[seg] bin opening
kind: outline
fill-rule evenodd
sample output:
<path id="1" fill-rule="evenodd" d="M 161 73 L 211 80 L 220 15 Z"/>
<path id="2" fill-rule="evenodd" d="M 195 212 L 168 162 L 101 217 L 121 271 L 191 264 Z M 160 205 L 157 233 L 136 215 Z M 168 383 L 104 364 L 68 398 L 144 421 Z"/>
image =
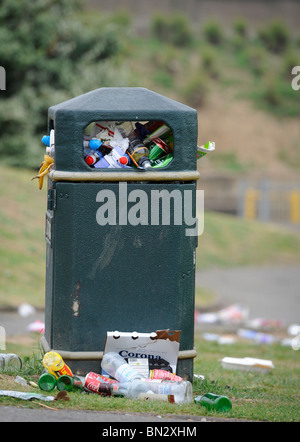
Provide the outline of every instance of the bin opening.
<path id="1" fill-rule="evenodd" d="M 173 160 L 173 131 L 162 121 L 148 121 L 144 122 L 124 121 L 94 121 L 85 128 L 83 136 L 83 153 L 86 164 L 92 168 L 98 169 L 105 168 L 149 169 L 166 167 Z"/>

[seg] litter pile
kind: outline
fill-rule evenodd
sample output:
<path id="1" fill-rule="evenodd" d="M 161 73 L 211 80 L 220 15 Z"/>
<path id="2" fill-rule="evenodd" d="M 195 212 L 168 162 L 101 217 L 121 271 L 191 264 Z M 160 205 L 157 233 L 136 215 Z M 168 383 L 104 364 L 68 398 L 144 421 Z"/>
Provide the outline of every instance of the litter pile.
<path id="1" fill-rule="evenodd" d="M 47 394 L 26 393 L 7 390 L 0 390 L 0 396 L 7 396 L 26 400 L 39 399 L 43 401 L 64 400 L 71 400 L 67 393 L 77 390 L 84 393 L 93 394 L 103 397 L 125 397 L 133 400 L 162 401 L 174 404 L 186 404 L 194 402 L 203 406 L 210 410 L 214 409 L 218 411 L 228 411 L 233 407 L 228 397 L 208 393 L 194 398 L 192 383 L 176 374 L 176 368 L 178 356 L 180 331 L 170 332 L 166 329 L 152 333 L 130 333 L 108 332 L 102 359 L 99 369 L 99 373 L 89 372 L 84 376 L 75 375 L 58 352 L 50 351 L 44 354 L 43 361 L 43 370 L 39 378 L 38 385 L 27 381 L 19 376 L 14 380 L 19 384 L 38 388 Z M 59 390 L 55 397 L 48 395 L 55 390 Z M 114 351 L 121 346 L 122 350 Z M 137 339 L 138 343 L 132 344 Z M 142 348 L 143 353 L 138 349 Z M 160 356 L 164 355 L 166 359 Z"/>
<path id="2" fill-rule="evenodd" d="M 222 344 L 232 344 L 238 342 L 250 342 L 258 344 L 269 344 L 278 343 L 284 346 L 290 346 L 294 349 L 299 347 L 300 333 L 300 326 L 296 324 L 285 326 L 284 322 L 280 319 L 254 318 L 249 318 L 249 309 L 239 304 L 233 304 L 218 311 L 206 312 L 201 312 L 195 309 L 195 323 L 197 327 L 202 327 L 203 331 L 202 335 L 205 340 L 212 341 Z"/>
<path id="3" fill-rule="evenodd" d="M 94 169 L 107 169 L 107 168 L 148 170 L 167 167 L 174 158 L 174 146 L 173 131 L 162 121 L 133 122 L 129 121 L 97 121 L 90 124 L 85 130 L 82 141 L 83 157 L 86 164 Z M 44 178 L 55 164 L 55 130 L 51 129 L 50 134 L 42 136 L 42 141 L 46 146 L 46 154 L 42 163 L 38 174 L 35 178 L 39 178 L 39 188 L 42 188 Z M 197 147 L 197 160 L 209 153 L 215 150 L 215 143 L 209 141 L 203 145 Z"/>

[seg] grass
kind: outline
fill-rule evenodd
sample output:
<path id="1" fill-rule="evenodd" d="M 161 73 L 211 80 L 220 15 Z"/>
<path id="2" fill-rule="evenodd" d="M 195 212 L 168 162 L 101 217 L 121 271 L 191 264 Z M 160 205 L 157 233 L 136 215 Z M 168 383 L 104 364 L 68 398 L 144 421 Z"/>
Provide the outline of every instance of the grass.
<path id="1" fill-rule="evenodd" d="M 232 411 L 224 413 L 219 413 L 212 411 L 208 411 L 203 407 L 193 403 L 182 405 L 176 405 L 167 403 L 134 401 L 124 398 L 101 397 L 95 394 L 83 394 L 78 391 L 69 392 L 70 402 L 56 402 L 50 405 L 58 409 L 67 409 L 124 412 L 151 413 L 162 416 L 178 415 L 198 416 L 210 416 L 257 421 L 282 422 L 300 422 L 299 398 L 299 372 L 300 366 L 299 353 L 288 347 L 284 347 L 279 344 L 263 345 L 254 345 L 242 342 L 226 346 L 213 342 L 207 342 L 201 336 L 196 334 L 195 339 L 195 345 L 197 349 L 197 357 L 194 364 L 194 373 L 205 375 L 205 381 L 194 380 L 194 397 L 208 392 L 228 396 L 232 403 Z M 21 391 L 32 391 L 44 394 L 41 390 L 30 387 L 23 387 L 14 383 L 16 373 L 26 379 L 37 382 L 42 369 L 41 359 L 43 354 L 36 348 L 35 353 L 30 350 L 15 344 L 8 344 L 7 350 L 11 352 L 21 351 L 24 359 L 24 367 L 21 372 L 0 372 L 0 381 L 1 389 L 9 389 Z M 224 356 L 242 357 L 246 356 L 272 360 L 275 368 L 266 374 L 227 370 L 221 367 L 220 361 Z M 0 397 L 0 405 L 11 405 L 34 408 L 41 408 L 36 402 L 27 402 L 10 398 Z M 50 394 L 56 396 L 56 390 Z"/>
<path id="2" fill-rule="evenodd" d="M 31 182 L 31 178 L 35 172 L 21 169 L 12 169 L 0 165 L 0 203 L 1 207 L 0 224 L 0 307 L 15 307 L 25 301 L 41 308 L 44 304 L 43 294 L 44 292 L 45 266 L 44 221 L 47 199 L 46 190 L 39 191 L 36 182 Z"/>

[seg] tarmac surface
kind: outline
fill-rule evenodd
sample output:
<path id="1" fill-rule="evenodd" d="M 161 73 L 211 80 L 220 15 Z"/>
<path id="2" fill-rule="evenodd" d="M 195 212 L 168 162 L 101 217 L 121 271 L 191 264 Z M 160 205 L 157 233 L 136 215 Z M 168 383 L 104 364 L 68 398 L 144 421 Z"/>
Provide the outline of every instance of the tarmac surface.
<path id="1" fill-rule="evenodd" d="M 216 310 L 221 307 L 227 307 L 232 304 L 237 303 L 249 309 L 249 318 L 277 319 L 288 325 L 293 323 L 300 324 L 300 266 L 278 266 L 276 267 L 262 267 L 256 268 L 252 267 L 202 271 L 196 274 L 196 285 L 212 290 L 218 295 L 218 305 L 212 306 Z M 235 420 L 223 418 L 212 418 L 197 416 L 161 416 L 137 413 L 96 412 L 92 411 L 62 410 L 56 411 L 44 409 L 35 409 L 0 406 L 0 422 L 101 422 L 105 423 L 116 422 L 120 424 L 128 422 L 139 422 L 166 423 L 186 423 L 190 424 L 204 422 L 229 422 Z M 23 318 L 16 312 L 0 312 L 0 326 L 4 327 L 7 338 L 27 334 L 27 326 L 36 319 L 44 321 L 44 312 L 37 312 L 29 317 Z"/>
<path id="2" fill-rule="evenodd" d="M 300 324 L 300 262 L 298 266 L 246 267 L 238 267 L 226 269 L 210 270 L 204 270 L 197 273 L 196 278 L 196 286 L 200 286 L 211 290 L 216 293 L 220 304 L 224 307 L 237 303 L 249 309 L 249 317 L 281 320 L 283 323 L 288 325 L 292 323 Z"/>

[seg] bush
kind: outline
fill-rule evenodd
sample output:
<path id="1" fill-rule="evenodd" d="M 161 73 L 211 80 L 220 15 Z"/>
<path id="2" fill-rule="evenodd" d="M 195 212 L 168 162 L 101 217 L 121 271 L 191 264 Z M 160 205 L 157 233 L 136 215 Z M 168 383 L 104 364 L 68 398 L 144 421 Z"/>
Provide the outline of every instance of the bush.
<path id="1" fill-rule="evenodd" d="M 275 53 L 280 53 L 284 51 L 287 47 L 289 42 L 289 35 L 288 30 L 286 26 L 282 21 L 278 20 L 274 20 L 265 28 L 263 28 L 258 31 L 258 37 L 263 43 L 267 49 Z"/>
<path id="2" fill-rule="evenodd" d="M 261 47 L 257 47 L 253 46 L 255 47 L 250 47 L 247 52 L 248 60 L 250 67 L 254 74 L 258 75 L 262 75 L 264 73 L 265 69 L 265 58 L 266 60 L 265 53 L 265 49 L 264 51 Z"/>
<path id="3" fill-rule="evenodd" d="M 187 84 L 184 91 L 184 96 L 187 103 L 189 105 L 196 108 L 204 105 L 208 92 L 208 77 L 204 74 L 198 74 L 193 77 Z"/>
<path id="4" fill-rule="evenodd" d="M 202 62 L 202 66 L 206 73 L 212 78 L 217 78 L 218 76 L 218 70 L 216 64 L 216 55 L 212 47 L 207 47 L 202 50 L 201 53 Z"/>
<path id="5" fill-rule="evenodd" d="M 223 34 L 222 29 L 220 25 L 217 21 L 209 21 L 204 25 L 203 30 L 204 36 L 209 43 L 216 45 L 220 45 L 222 42 L 223 38 Z"/>
<path id="6" fill-rule="evenodd" d="M 235 34 L 240 37 L 245 38 L 247 37 L 247 26 L 245 20 L 241 18 L 234 21 L 233 28 Z"/>
<path id="7" fill-rule="evenodd" d="M 188 46 L 192 40 L 192 33 L 187 18 L 181 14 L 174 14 L 167 17 L 160 15 L 155 16 L 152 20 L 152 32 L 156 38 L 164 42 L 180 47 Z"/>
<path id="8" fill-rule="evenodd" d="M 99 66 L 119 51 L 120 46 L 116 30 L 102 24 L 96 32 L 84 25 L 75 18 L 75 12 L 80 12 L 80 3 L 63 0 L 37 0 L 33 2 L 29 0 L 2 0 L 0 8 L 0 61 L 6 72 L 6 91 L 1 91 L 0 126 L 1 139 L 0 150 L 0 159 L 13 166 L 20 165 L 30 167 L 36 167 L 40 164 L 44 150 L 40 141 L 41 136 L 47 127 L 47 114 L 49 106 L 72 97 L 75 91 L 79 93 L 87 92 L 91 88 L 100 87 L 99 78 Z M 82 72 L 90 74 L 90 84 L 84 81 Z"/>

